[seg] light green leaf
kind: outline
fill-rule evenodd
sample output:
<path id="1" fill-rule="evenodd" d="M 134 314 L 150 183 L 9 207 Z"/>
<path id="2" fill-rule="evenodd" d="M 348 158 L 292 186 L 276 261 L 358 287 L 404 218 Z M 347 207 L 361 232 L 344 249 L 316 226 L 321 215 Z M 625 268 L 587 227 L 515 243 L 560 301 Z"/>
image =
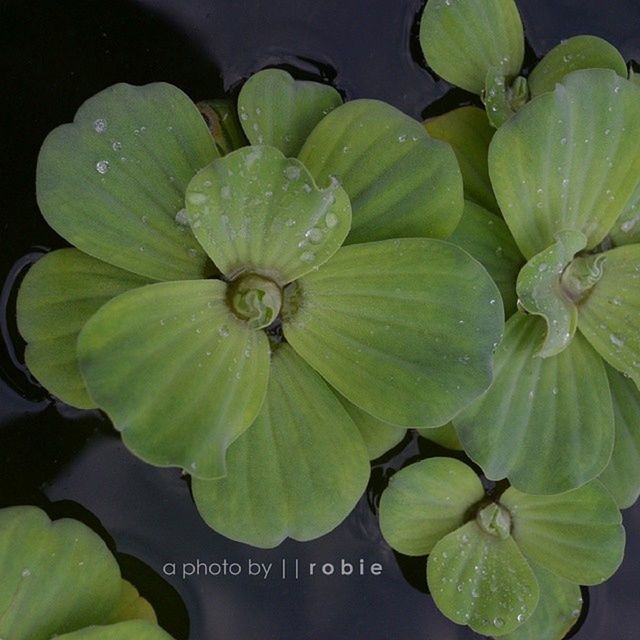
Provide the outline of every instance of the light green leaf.
<path id="1" fill-rule="evenodd" d="M 622 212 L 640 179 L 640 156 L 637 152 L 636 140 L 640 133 L 640 88 L 621 78 L 612 71 L 596 69 L 572 73 L 553 92 L 542 95 L 528 104 L 498 130 L 490 146 L 489 159 L 490 174 L 498 202 L 517 243 L 525 257 L 530 258 L 551 245 L 559 231 L 568 230 L 581 231 L 587 238 L 587 248 L 591 249 L 601 242 Z"/>
<path id="2" fill-rule="evenodd" d="M 485 267 L 500 290 L 507 319 L 516 311 L 517 306 L 516 283 L 519 272 L 525 261 L 516 245 L 506 224 L 502 219 L 490 213 L 481 207 L 466 201 L 463 216 L 458 226 L 448 240 L 465 250 Z"/>
<path id="3" fill-rule="evenodd" d="M 325 262 L 342 244 L 350 228 L 351 214 L 349 199 L 344 190 L 335 182 L 325 189 L 318 188 L 306 168 L 297 159 L 287 159 L 275 147 L 244 147 L 220 159 L 204 169 L 191 181 L 187 193 L 187 208 L 194 234 L 222 272 L 230 278 L 242 272 L 253 272 L 268 276 L 282 286 Z"/>
<path id="4" fill-rule="evenodd" d="M 157 617 L 153 608 L 149 602 L 139 594 L 138 590 L 128 581 L 122 580 L 121 584 L 122 586 L 120 600 L 107 621 L 111 624 L 131 620 L 146 620 L 157 624 Z"/>
<path id="5" fill-rule="evenodd" d="M 264 144 L 276 147 L 288 158 L 297 155 L 312 130 L 326 115 L 342 104 L 342 97 L 333 87 L 315 82 L 295 80 L 289 73 L 278 69 L 266 69 L 251 76 L 243 86 L 238 98 L 238 111 L 242 126 L 251 144 Z"/>
<path id="6" fill-rule="evenodd" d="M 504 640 L 563 640 L 569 631 L 575 624 L 581 612 L 583 601 L 580 586 L 555 575 L 532 562 L 531 567 L 535 575 L 540 588 L 540 597 L 536 608 L 532 616 L 521 626 L 511 633 L 503 636 Z"/>
<path id="7" fill-rule="evenodd" d="M 109 415 L 128 448 L 145 461 L 161 466 L 179 466 L 200 477 L 218 477 L 225 474 L 225 450 L 253 421 L 260 410 L 266 390 L 269 367 L 269 346 L 266 334 L 252 329 L 230 311 L 226 304 L 226 285 L 218 280 L 154 284 L 125 293 L 106 304 L 89 321 L 81 332 L 78 343 L 80 368 L 92 398 Z"/>
<path id="8" fill-rule="evenodd" d="M 611 367 L 607 367 L 613 402 L 615 417 L 615 443 L 611 460 L 608 466 L 599 478 L 611 493 L 620 508 L 627 508 L 633 505 L 640 495 L 640 392 L 632 381 Z"/>
<path id="9" fill-rule="evenodd" d="M 544 342 L 536 356 L 546 358 L 556 355 L 566 348 L 573 338 L 577 329 L 578 319 L 578 311 L 574 301 L 567 294 L 562 285 L 561 278 L 566 268 L 577 253 L 586 247 L 586 238 L 580 231 L 559 231 L 555 243 L 529 260 L 519 274 L 516 289 L 520 303 L 527 312 L 542 317 L 548 326 Z"/>
<path id="10" fill-rule="evenodd" d="M 578 584 L 593 585 L 602 583 L 612 575 L 621 563 L 624 551 L 625 536 L 621 515 L 611 496 L 601 483 L 594 481 L 580 488 L 560 495 L 546 496 L 527 495 L 512 487 L 505 492 L 500 499 L 501 504 L 509 510 L 512 520 L 512 536 L 527 558 L 558 575 Z"/>
<path id="11" fill-rule="evenodd" d="M 404 468 L 392 476 L 387 489 L 383 492 L 380 504 L 380 525 L 383 536 L 392 548 L 406 555 L 419 556 L 430 553 L 438 541 L 464 524 L 467 513 L 471 507 L 483 499 L 485 495 L 484 489 L 477 475 L 467 465 L 452 458 L 439 457 L 427 459 Z"/>
<path id="12" fill-rule="evenodd" d="M 529 77 L 529 87 L 533 97 L 554 90 L 557 83 L 559 83 L 571 72 L 584 69 L 611 69 L 623 78 L 627 79 L 627 66 L 624 59 L 615 47 L 608 42 L 598 37 L 590 35 L 579 35 L 563 41 L 545 55 L 532 71 Z"/>
<path id="13" fill-rule="evenodd" d="M 479 95 L 484 88 L 486 75 L 491 67 L 499 67 L 505 77 L 517 75 L 521 69 L 524 57 L 524 36 L 522 22 L 514 0 L 429 0 L 422 16 L 420 30 L 420 43 L 428 64 L 435 72 L 448 82 Z"/>
<path id="14" fill-rule="evenodd" d="M 86 253 L 123 269 L 158 280 L 194 279 L 209 273 L 207 257 L 179 216 L 188 182 L 198 170 L 212 161 L 218 154 L 212 138 L 196 106 L 177 88 L 162 82 L 139 87 L 118 83 L 84 102 L 71 124 L 62 125 L 49 134 L 42 147 L 38 160 L 36 183 L 39 206 L 49 225 L 67 240 Z"/>
<path id="15" fill-rule="evenodd" d="M 527 80 L 520 75 L 511 82 L 504 76 L 501 68 L 493 67 L 487 72 L 486 84 L 483 99 L 491 125 L 497 129 L 501 126 L 529 101 L 529 92 Z"/>
<path id="16" fill-rule="evenodd" d="M 579 306 L 579 328 L 595 349 L 610 365 L 629 376 L 640 387 L 640 243 L 616 248 L 602 254 L 602 276 Z"/>
<path id="17" fill-rule="evenodd" d="M 428 558 L 427 577 L 430 590 L 435 603 L 446 616 L 458 624 L 467 625 L 476 632 L 497 637 L 511 632 L 529 617 L 536 608 L 539 596 L 539 588 L 534 574 L 512 538 L 492 535 L 482 530 L 476 521 L 471 521 L 439 541 Z"/>
<path id="18" fill-rule="evenodd" d="M 235 100 L 227 99 L 214 99 L 197 102 L 197 106 L 205 120 L 218 150 L 219 155 L 223 156 L 248 144 L 238 117 Z"/>
<path id="19" fill-rule="evenodd" d="M 627 204 L 624 210 L 616 222 L 609 235 L 613 241 L 614 245 L 619 246 L 630 244 L 640 244 L 640 184 Z"/>
<path id="20" fill-rule="evenodd" d="M 448 449 L 462 451 L 463 447 L 457 435 L 455 428 L 451 422 L 441 427 L 431 428 L 421 428 L 416 430 L 420 436 Z"/>
<path id="21" fill-rule="evenodd" d="M 560 493 L 582 485 L 598 476 L 609 461 L 614 440 L 614 416 L 608 381 L 602 360 L 579 333 L 565 350 L 556 356 L 545 359 L 534 357 L 544 339 L 545 323 L 538 318 L 516 314 L 507 322 L 505 335 L 496 353 L 494 382 L 485 395 L 453 419 L 456 429 L 468 455 L 481 466 L 488 478 L 496 481 L 506 477 L 522 491 L 544 494 Z M 531 452 L 535 452 L 535 464 L 531 464 Z"/>
<path id="22" fill-rule="evenodd" d="M 148 284 L 150 280 L 119 269 L 89 256 L 75 249 L 62 249 L 43 256 L 31 267 L 21 285 L 17 300 L 17 320 L 19 331 L 28 344 L 25 351 L 25 360 L 30 370 L 50 392 L 68 404 L 81 408 L 94 408 L 95 404 L 89 396 L 78 368 L 76 349 L 78 333 L 90 317 L 107 301 L 125 291 Z"/>
<path id="23" fill-rule="evenodd" d="M 0 633 L 0 637 L 12 640 L 49 640 L 52 636 L 106 620 L 118 602 L 121 589 L 121 579 L 118 564 L 100 537 L 80 522 L 67 519 L 51 522 L 44 512 L 34 507 L 12 507 L 0 510 Z"/>
<path id="24" fill-rule="evenodd" d="M 400 239 L 344 247 L 321 268 L 298 281 L 286 291 L 283 309 L 284 333 L 291 346 L 333 386 L 354 404 L 379 419 L 392 424 L 407 426 L 444 424 L 464 406 L 486 389 L 492 378 L 492 352 L 502 333 L 503 317 L 497 288 L 483 268 L 459 248 L 443 241 L 424 239 Z"/>
<path id="25" fill-rule="evenodd" d="M 172 640 L 170 636 L 158 626 L 146 621 L 135 620 L 106 626 L 94 626 L 67 634 L 56 636 L 57 640 Z"/>
<path id="26" fill-rule="evenodd" d="M 460 219 L 463 203 L 462 180 L 455 156 L 449 145 L 429 137 L 422 125 L 390 105 L 375 100 L 356 100 L 343 105 L 324 118 L 309 137 L 298 156 L 320 184 L 329 184 L 333 177 L 337 178 L 350 197 L 353 211 L 352 227 L 347 242 L 356 243 L 399 237 L 448 237 Z"/>
<path id="27" fill-rule="evenodd" d="M 275 547 L 288 537 L 301 541 L 312 540 L 334 529 L 351 511 L 365 489 L 369 476 L 369 468 L 367 451 L 355 425 L 332 391 L 320 377 L 286 345 L 281 345 L 273 354 L 269 387 L 264 405 L 254 425 L 229 448 L 227 477 L 213 481 L 194 480 L 192 487 L 195 500 L 201 514 L 211 527 L 229 538 L 263 548 Z"/>
<path id="28" fill-rule="evenodd" d="M 464 186 L 464 194 L 466 199 L 477 204 L 494 213 L 498 213 L 499 209 L 494 195 L 489 176 L 488 165 L 488 150 L 494 131 L 489 122 L 485 111 L 474 106 L 465 106 L 426 121 L 424 125 L 428 133 L 434 138 L 449 143 L 453 148 L 461 170 Z"/>
<path id="29" fill-rule="evenodd" d="M 369 414 L 363 411 L 336 392 L 339 399 L 358 429 L 363 439 L 368 451 L 370 460 L 375 460 L 392 449 L 402 441 L 406 434 L 406 428 L 389 424 L 375 418 Z"/>

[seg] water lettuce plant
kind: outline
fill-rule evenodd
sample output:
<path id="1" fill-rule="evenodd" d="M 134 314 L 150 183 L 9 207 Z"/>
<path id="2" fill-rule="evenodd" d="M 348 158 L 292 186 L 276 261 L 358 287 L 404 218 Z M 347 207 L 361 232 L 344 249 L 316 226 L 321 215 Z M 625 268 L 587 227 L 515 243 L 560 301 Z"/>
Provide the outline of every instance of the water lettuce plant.
<path id="1" fill-rule="evenodd" d="M 425 125 L 435 136 L 452 140 L 458 155 L 467 157 L 462 165 L 468 202 L 460 229 L 451 236 L 487 267 L 501 287 L 509 317 L 504 338 L 497 351 L 495 379 L 488 392 L 452 420 L 466 451 L 493 481 L 507 477 L 521 491 L 546 494 L 559 493 L 583 485 L 606 471 L 602 478 L 624 508 L 638 497 L 639 380 L 640 256 L 633 225 L 640 173 L 640 158 L 634 141 L 640 132 L 640 94 L 637 86 L 609 70 L 575 71 L 552 91 L 533 100 L 490 137 L 487 122 L 463 140 L 461 136 L 484 117 L 480 109 L 466 108 Z M 489 194 L 497 199 L 493 206 Z"/>
<path id="2" fill-rule="evenodd" d="M 602 39 L 591 35 L 578 35 L 565 40 L 546 54 L 525 79 L 521 73 L 525 53 L 523 24 L 514 0 L 429 0 L 423 12 L 420 28 L 420 43 L 429 66 L 446 81 L 482 97 L 491 124 L 497 128 L 507 120 L 530 99 L 552 90 L 567 75 L 575 70 L 600 68 L 613 70 L 624 78 L 628 77 L 627 66 L 624 59 L 614 46 Z"/>
<path id="3" fill-rule="evenodd" d="M 620 513 L 610 494 L 597 480 L 561 495 L 536 497 L 498 484 L 488 495 L 474 470 L 458 460 L 438 457 L 412 464 L 393 475 L 380 501 L 380 527 L 387 542 L 400 553 L 412 556 L 429 555 L 426 568 L 427 585 L 438 608 L 452 620 L 483 634 L 515 640 L 561 640 L 578 618 L 582 602 L 579 584 L 592 585 L 601 583 L 613 574 L 622 560 L 625 536 Z"/>
<path id="4" fill-rule="evenodd" d="M 55 637 L 66 640 L 170 640 L 170 636 L 158 626 L 155 614 L 149 603 L 140 596 L 134 586 L 122 579 L 117 561 L 99 536 L 82 523 L 69 519 L 52 521 L 39 508 L 22 506 L 0 509 L 0 637 L 9 640 L 49 640 Z"/>
<path id="5" fill-rule="evenodd" d="M 38 379 L 58 397 L 79 407 L 99 407 L 109 415 L 129 450 L 154 465 L 182 467 L 193 476 L 193 497 L 210 526 L 235 540 L 272 547 L 288 536 L 307 541 L 332 529 L 349 513 L 367 485 L 370 459 L 398 441 L 407 426 L 444 424 L 485 390 L 492 380 L 492 353 L 504 326 L 499 292 L 484 268 L 460 248 L 442 241 L 456 228 L 462 214 L 462 179 L 451 147 L 430 137 L 420 124 L 384 103 L 364 99 L 344 104 L 334 89 L 315 83 L 295 81 L 283 71 L 267 70 L 247 81 L 238 98 L 238 120 L 250 145 L 231 150 L 238 133 L 220 134 L 220 108 L 208 116 L 219 134 L 215 139 L 194 104 L 177 88 L 161 83 L 140 87 L 117 85 L 86 101 L 72 122 L 53 131 L 43 145 L 37 167 L 37 199 L 47 223 L 76 247 L 47 254 L 28 272 L 18 296 L 18 325 L 27 342 L 26 361 Z"/>

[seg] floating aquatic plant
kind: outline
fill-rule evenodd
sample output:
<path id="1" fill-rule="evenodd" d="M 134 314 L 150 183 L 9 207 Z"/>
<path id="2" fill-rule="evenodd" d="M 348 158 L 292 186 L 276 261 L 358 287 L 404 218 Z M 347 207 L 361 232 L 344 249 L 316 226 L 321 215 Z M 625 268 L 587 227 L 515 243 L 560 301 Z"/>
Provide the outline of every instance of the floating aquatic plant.
<path id="1" fill-rule="evenodd" d="M 428 136 L 421 125 L 388 105 L 367 99 L 344 104 L 335 90 L 317 83 L 297 82 L 284 72 L 270 69 L 248 80 L 238 99 L 238 119 L 251 145 L 230 152 L 237 134 L 220 135 L 221 107 L 206 119 L 218 133 L 217 145 L 193 103 L 176 88 L 161 83 L 138 88 L 119 84 L 84 103 L 72 124 L 59 127 L 45 140 L 37 166 L 38 202 L 49 224 L 77 247 L 47 254 L 27 273 L 18 298 L 18 325 L 28 344 L 25 358 L 32 371 L 56 396 L 77 406 L 103 408 L 133 452 L 150 463 L 183 467 L 193 476 L 193 493 L 201 513 L 214 528 L 232 538 L 260 546 L 274 546 L 287 536 L 306 541 L 331 530 L 347 515 L 363 491 L 369 475 L 368 460 L 399 441 L 406 426 L 444 424 L 487 388 L 492 378 L 492 352 L 502 330 L 501 296 L 485 270 L 463 250 L 441 241 L 456 228 L 462 213 L 462 182 L 452 149 Z"/>
<path id="2" fill-rule="evenodd" d="M 524 34 L 522 22 L 514 0 L 429 0 L 422 15 L 420 31 L 420 43 L 429 66 L 444 79 L 455 85 L 483 97 L 490 123 L 497 128 L 511 117 L 530 99 L 554 89 L 556 84 L 573 71 L 585 69 L 611 69 L 624 78 L 628 77 L 627 66 L 624 59 L 614 46 L 597 36 L 579 35 L 565 40 L 546 54 L 526 79 L 521 73 L 524 57 Z"/>
<path id="3" fill-rule="evenodd" d="M 561 640 L 578 618 L 582 602 L 579 585 L 597 585 L 613 574 L 622 560 L 625 536 L 618 507 L 598 480 L 559 496 L 529 496 L 512 487 L 487 494 L 477 475 L 465 463 L 449 458 L 432 458 L 408 466 L 394 475 L 382 496 L 380 506 L 381 530 L 388 543 L 399 552 L 411 556 L 429 555 L 426 570 L 427 581 L 436 605 L 449 618 L 482 634 L 519 640 L 534 639 Z"/>
<path id="4" fill-rule="evenodd" d="M 10 640 L 49 640 L 55 637 L 69 640 L 170 640 L 170 636 L 158 626 L 155 614 L 149 603 L 141 597 L 133 585 L 122 579 L 118 563 L 100 537 L 82 523 L 69 519 L 51 521 L 43 511 L 34 507 L 11 507 L 0 510 L 0 573 L 2 577 L 0 588 L 0 637 Z"/>

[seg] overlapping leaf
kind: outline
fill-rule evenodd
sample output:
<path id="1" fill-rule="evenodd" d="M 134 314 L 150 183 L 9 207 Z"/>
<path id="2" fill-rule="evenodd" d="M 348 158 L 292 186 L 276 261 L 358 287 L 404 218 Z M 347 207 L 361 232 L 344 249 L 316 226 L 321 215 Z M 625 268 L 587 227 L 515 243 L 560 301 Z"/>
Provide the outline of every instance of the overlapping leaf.
<path id="1" fill-rule="evenodd" d="M 200 278 L 209 271 L 207 256 L 181 221 L 179 213 L 184 206 L 184 195 L 188 182 L 198 170 L 212 161 L 219 154 L 204 121 L 194 104 L 177 88 L 161 82 L 141 87 L 119 84 L 105 90 L 85 102 L 78 111 L 72 124 L 62 125 L 49 134 L 42 147 L 38 160 L 36 185 L 39 206 L 48 224 L 67 240 L 83 251 L 112 265 L 157 280 Z"/>
<path id="2" fill-rule="evenodd" d="M 421 428 L 416 430 L 420 436 L 448 449 L 462 451 L 463 447 L 457 435 L 455 428 L 452 423 L 448 423 L 440 427 L 430 428 Z"/>
<path id="3" fill-rule="evenodd" d="M 430 138 L 421 125 L 390 105 L 372 100 L 355 100 L 338 108 L 323 119 L 310 135 L 298 156 L 320 185 L 327 185 L 336 177 L 350 197 L 353 213 L 352 227 L 347 242 L 355 243 L 399 237 L 429 237 L 446 238 L 456 226 L 462 213 L 463 197 L 462 181 L 453 151 L 447 144 Z"/>
<path id="4" fill-rule="evenodd" d="M 80 367 L 92 398 L 111 418 L 116 428 L 122 431 L 125 444 L 142 459 L 161 466 L 181 466 L 195 476 L 212 478 L 225 475 L 225 449 L 253 422 L 261 407 L 266 390 L 269 368 L 269 348 L 266 334 L 251 329 L 231 312 L 225 303 L 226 285 L 218 280 L 153 284 L 121 295 L 102 307 L 83 328 L 78 341 Z"/>
<path id="5" fill-rule="evenodd" d="M 369 468 L 367 451 L 355 425 L 330 388 L 288 345 L 282 345 L 274 352 L 269 387 L 264 405 L 254 424 L 229 448 L 228 473 L 225 478 L 212 481 L 193 480 L 194 497 L 201 514 L 211 527 L 229 537 L 260 547 L 274 547 L 287 537 L 302 541 L 313 539 L 335 528 L 350 512 L 363 492 L 369 477 Z"/>
<path id="6" fill-rule="evenodd" d="M 59 640 L 171 640 L 171 637 L 159 627 L 146 621 L 136 620 L 105 626 L 94 626 L 67 634 L 56 636 Z"/>
<path id="7" fill-rule="evenodd" d="M 640 184 L 624 208 L 624 210 L 616 222 L 609 235 L 616 246 L 621 246 L 629 244 L 640 244 Z"/>
<path id="8" fill-rule="evenodd" d="M 294 349 L 348 400 L 377 418 L 395 425 L 442 425 L 488 387 L 492 376 L 492 351 L 501 334 L 503 319 L 498 290 L 484 269 L 461 249 L 437 240 L 421 239 L 399 239 L 344 247 L 323 267 L 299 280 L 288 291 L 283 313 L 285 336 Z"/>

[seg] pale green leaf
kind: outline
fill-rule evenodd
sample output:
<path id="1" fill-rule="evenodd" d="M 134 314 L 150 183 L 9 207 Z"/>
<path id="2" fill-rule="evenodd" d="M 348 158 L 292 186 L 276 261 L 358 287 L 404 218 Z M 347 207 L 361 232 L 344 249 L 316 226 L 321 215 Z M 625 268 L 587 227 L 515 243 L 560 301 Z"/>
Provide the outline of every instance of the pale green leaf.
<path id="1" fill-rule="evenodd" d="M 111 624 L 131 620 L 146 620 L 157 624 L 157 617 L 153 608 L 149 602 L 139 594 L 138 590 L 127 580 L 122 580 L 122 587 L 119 601 L 116 607 L 111 613 L 107 622 Z"/>
<path id="2" fill-rule="evenodd" d="M 486 389 L 492 378 L 492 352 L 501 335 L 504 320 L 498 290 L 485 270 L 462 250 L 448 243 L 427 239 L 398 239 L 345 247 L 321 268 L 298 281 L 287 290 L 283 313 L 285 337 L 296 351 L 345 397 L 368 413 L 383 421 L 402 426 L 440 426 Z"/>
<path id="3" fill-rule="evenodd" d="M 448 241 L 462 248 L 483 265 L 499 288 L 502 298 L 507 319 L 516 311 L 517 306 L 516 283 L 519 272 L 525 261 L 516 245 L 506 224 L 502 219 L 472 202 L 466 201 L 462 219 Z"/>
<path id="4" fill-rule="evenodd" d="M 145 461 L 162 466 L 177 466 L 188 470 L 192 475 L 211 478 L 225 475 L 225 450 L 253 421 L 260 410 L 266 390 L 269 367 L 269 346 L 266 334 L 249 328 L 248 324 L 235 316 L 226 305 L 226 285 L 219 280 L 153 284 L 125 293 L 106 304 L 89 321 L 81 332 L 78 343 L 80 368 L 92 398 L 109 415 L 128 448 Z"/>
<path id="5" fill-rule="evenodd" d="M 610 365 L 629 376 L 640 387 L 640 244 L 619 247 L 602 254 L 602 276 L 579 306 L 579 328 L 596 350 Z"/>
<path id="6" fill-rule="evenodd" d="M 38 202 L 46 220 L 60 235 L 86 253 L 123 269 L 158 280 L 193 279 L 208 273 L 207 257 L 179 216 L 188 182 L 198 170 L 212 161 L 219 154 L 204 121 L 195 105 L 177 88 L 162 82 L 139 87 L 118 83 L 84 102 L 71 124 L 62 125 L 49 134 L 42 147 L 38 160 L 36 182 Z"/>
<path id="7" fill-rule="evenodd" d="M 320 184 L 329 184 L 334 176 L 345 189 L 351 201 L 353 212 L 352 229 L 346 242 L 357 243 L 399 237 L 425 237 L 447 238 L 456 226 L 462 213 L 463 199 L 462 178 L 450 145 L 429 137 L 422 125 L 390 105 L 375 100 L 356 100 L 343 105 L 324 118 L 311 134 L 298 156 Z"/>
<path id="8" fill-rule="evenodd" d="M 99 624 L 107 619 L 118 602 L 121 589 L 121 579 L 118 564 L 100 537 L 80 522 L 68 519 L 59 520 L 52 523 L 44 512 L 34 507 L 13 507 L 0 510 L 0 633 L 0 637 L 10 640 L 49 640 L 52 636 L 93 624 Z"/>
<path id="9" fill-rule="evenodd" d="M 386 423 L 375 418 L 357 407 L 341 395 L 337 394 L 344 407 L 358 429 L 363 439 L 368 451 L 370 460 L 375 460 L 392 449 L 402 441 L 405 436 L 407 431 L 405 427 L 400 427 Z"/>
<path id="10" fill-rule="evenodd" d="M 607 368 L 613 401 L 615 417 L 615 442 L 611 461 L 599 479 L 612 494 L 620 508 L 627 508 L 633 505 L 640 495 L 640 392 L 632 380 L 608 366 Z"/>
<path id="11" fill-rule="evenodd" d="M 448 423 L 440 427 L 430 428 L 418 428 L 416 430 L 420 436 L 433 442 L 445 448 L 453 450 L 462 451 L 463 447 L 457 435 L 454 425 L 452 423 Z"/>
<path id="12" fill-rule="evenodd" d="M 490 146 L 489 164 L 492 183 L 503 214 L 522 253 L 529 259 L 553 244 L 557 233 L 566 230 L 581 231 L 587 238 L 587 248 L 591 249 L 602 241 L 620 215 L 640 180 L 640 155 L 637 151 L 636 139 L 640 134 L 640 88 L 621 78 L 612 71 L 596 69 L 571 73 L 553 92 L 542 95 L 528 104 L 498 130 Z"/>
<path id="13" fill-rule="evenodd" d="M 524 36 L 522 22 L 514 0 L 429 0 L 422 16 L 420 30 L 420 43 L 428 64 L 435 72 L 448 82 L 479 95 L 484 88 L 486 75 L 491 67 L 499 67 L 506 77 L 517 75 L 521 69 L 524 57 Z"/>
<path id="14" fill-rule="evenodd" d="M 264 144 L 276 147 L 288 158 L 297 155 L 312 130 L 327 114 L 342 104 L 342 97 L 333 87 L 315 82 L 295 80 L 288 72 L 277 69 L 266 69 L 251 76 L 244 85 L 238 97 L 238 111 L 242 126 L 251 144 Z"/>
<path id="15" fill-rule="evenodd" d="M 578 311 L 574 300 L 568 297 L 562 286 L 561 278 L 566 268 L 577 253 L 585 248 L 586 238 L 580 231 L 558 231 L 555 243 L 530 259 L 521 271 L 518 277 L 516 290 L 520 304 L 528 312 L 542 317 L 548 326 L 544 342 L 536 356 L 545 358 L 556 355 L 566 348 L 575 335 L 578 322 Z"/>
<path id="16" fill-rule="evenodd" d="M 491 125 L 497 129 L 513 116 L 516 112 L 526 104 L 530 97 L 527 80 L 520 75 L 512 81 L 503 75 L 503 71 L 498 67 L 493 67 L 487 72 L 486 84 L 483 99 Z"/>
<path id="17" fill-rule="evenodd" d="M 476 521 L 471 521 L 439 541 L 428 558 L 427 577 L 430 591 L 436 605 L 449 618 L 458 624 L 467 625 L 476 632 L 497 637 L 513 631 L 534 612 L 539 598 L 539 587 L 533 572 L 512 538 L 492 535 L 482 530 Z"/>
<path id="18" fill-rule="evenodd" d="M 500 498 L 501 504 L 509 510 L 512 520 L 512 535 L 527 558 L 558 575 L 578 584 L 593 585 L 602 583 L 614 573 L 622 561 L 624 551 L 625 535 L 621 515 L 612 497 L 599 481 L 594 481 L 578 489 L 558 495 L 546 496 L 527 495 L 511 487 Z"/>
<path id="19" fill-rule="evenodd" d="M 369 468 L 367 451 L 355 425 L 330 388 L 288 345 L 281 345 L 273 354 L 268 392 L 260 414 L 252 426 L 229 448 L 227 477 L 212 481 L 194 480 L 192 488 L 199 511 L 210 526 L 227 537 L 263 548 L 275 547 L 287 537 L 302 541 L 314 539 L 332 530 L 349 514 L 364 491 L 369 477 Z"/>
<path id="20" fill-rule="evenodd" d="M 511 633 L 503 636 L 504 640 L 563 640 L 569 631 L 576 623 L 581 612 L 583 601 L 580 587 L 558 576 L 531 562 L 531 567 L 535 575 L 540 588 L 540 597 L 536 608 L 532 616 L 521 626 Z"/>
<path id="21" fill-rule="evenodd" d="M 68 404 L 82 408 L 94 408 L 95 404 L 89 396 L 78 368 L 76 345 L 79 332 L 90 317 L 106 302 L 121 293 L 150 283 L 151 281 L 95 259 L 75 249 L 62 249 L 43 256 L 29 270 L 20 287 L 17 300 L 17 320 L 19 331 L 28 344 L 25 351 L 25 360 L 31 372 L 50 392 Z"/>
<path id="22" fill-rule="evenodd" d="M 640 184 L 628 202 L 624 210 L 616 222 L 609 235 L 613 241 L 614 245 L 619 246 L 630 244 L 640 244 Z"/>
<path id="23" fill-rule="evenodd" d="M 477 475 L 466 464 L 451 458 L 440 457 L 427 459 L 404 468 L 392 476 L 387 489 L 383 493 L 380 504 L 380 525 L 383 536 L 392 548 L 406 555 L 419 556 L 430 553 L 438 541 L 464 524 L 468 510 L 485 497 L 484 489 Z"/>
<path id="24" fill-rule="evenodd" d="M 494 131 L 489 122 L 485 111 L 474 106 L 465 106 L 426 121 L 424 125 L 428 133 L 434 138 L 447 142 L 452 146 L 459 164 L 463 180 L 465 198 L 495 213 L 499 211 L 489 176 L 488 165 L 488 150 Z"/>
<path id="25" fill-rule="evenodd" d="M 614 422 L 612 402 L 604 362 L 579 333 L 565 350 L 556 356 L 544 359 L 535 356 L 544 338 L 545 326 L 540 318 L 516 314 L 507 322 L 505 335 L 496 353 L 494 382 L 485 395 L 453 419 L 456 429 L 468 455 L 481 466 L 488 478 L 496 481 L 506 477 L 522 491 L 545 494 L 561 493 L 582 485 L 599 475 L 610 459 L 614 437 Z M 531 463 L 531 453 L 535 451 L 535 464 Z"/>
<path id="26" fill-rule="evenodd" d="M 611 69 L 623 78 L 627 79 L 627 66 L 625 60 L 616 48 L 608 42 L 598 37 L 590 35 L 578 35 L 563 41 L 546 54 L 532 71 L 529 77 L 529 87 L 533 97 L 554 90 L 557 83 L 559 83 L 571 72 L 583 69 Z"/>
<path id="27" fill-rule="evenodd" d="M 215 263 L 226 276 L 233 277 L 243 272 L 253 272 L 268 276 L 282 286 L 325 262 L 342 244 L 350 228 L 351 214 L 349 199 L 344 190 L 335 182 L 325 189 L 318 188 L 306 168 L 296 159 L 287 159 L 274 147 L 246 147 L 217 160 L 198 174 L 190 183 L 187 193 L 187 208 L 193 232 Z"/>
<path id="28" fill-rule="evenodd" d="M 147 621 L 136 620 L 134 621 L 128 621 L 106 626 L 94 626 L 56 637 L 57 640 L 171 640 L 171 637 L 159 627 Z"/>

